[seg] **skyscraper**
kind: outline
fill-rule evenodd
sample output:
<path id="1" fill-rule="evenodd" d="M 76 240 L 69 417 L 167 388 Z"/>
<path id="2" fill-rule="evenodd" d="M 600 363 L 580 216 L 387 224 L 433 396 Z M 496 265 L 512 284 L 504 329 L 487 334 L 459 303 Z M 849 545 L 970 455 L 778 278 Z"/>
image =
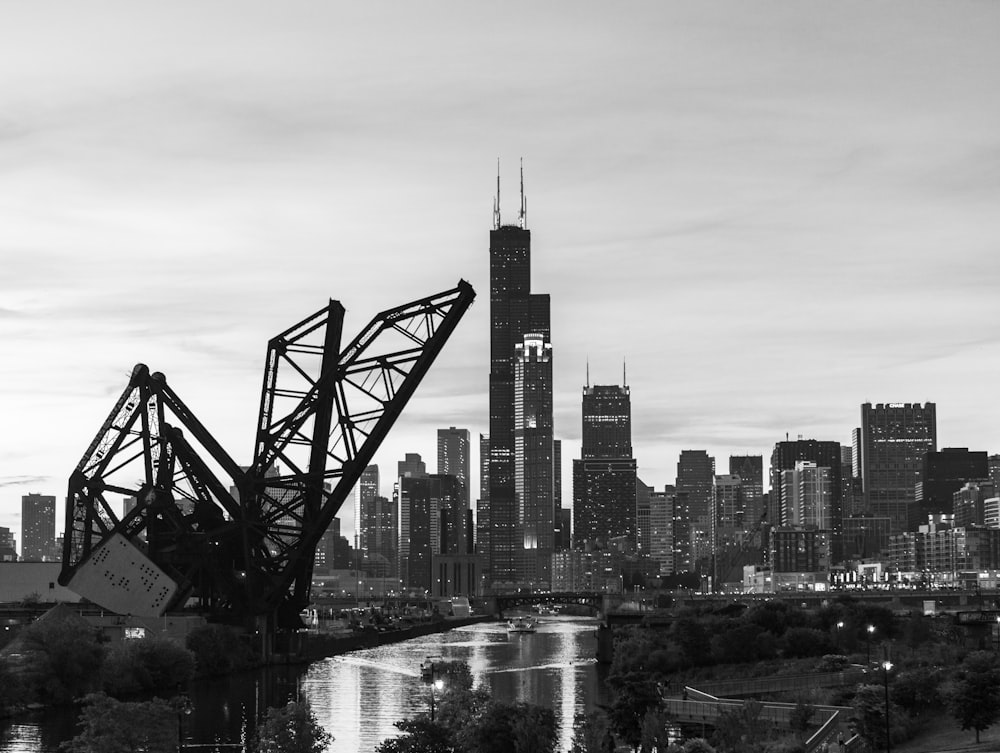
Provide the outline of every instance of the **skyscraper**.
<path id="1" fill-rule="evenodd" d="M 771 493 L 769 498 L 768 523 L 773 527 L 790 524 L 794 501 L 783 493 L 781 472 L 794 469 L 797 462 L 806 461 L 814 463 L 818 467 L 830 469 L 830 502 L 828 523 L 831 533 L 828 539 L 834 561 L 839 562 L 842 556 L 843 514 L 842 454 L 839 442 L 800 438 L 777 442 L 772 452 L 770 464 Z"/>
<path id="2" fill-rule="evenodd" d="M 361 477 L 359 487 L 359 515 L 358 519 L 359 545 L 365 556 L 367 570 L 373 575 L 381 577 L 393 576 L 397 573 L 398 513 L 395 502 L 380 494 L 379 469 L 377 465 L 371 465 L 366 468 Z"/>
<path id="3" fill-rule="evenodd" d="M 942 450 L 929 452 L 924 456 L 922 480 L 917 484 L 915 502 L 910 508 L 907 531 L 916 531 L 918 526 L 927 523 L 928 516 L 934 514 L 950 514 L 954 512 L 952 496 L 968 482 L 981 482 L 989 479 L 989 472 L 987 452 L 983 451 L 976 452 L 963 448 L 943 448 Z"/>
<path id="4" fill-rule="evenodd" d="M 21 561 L 54 561 L 55 523 L 55 496 L 30 493 L 23 496 L 21 505 L 22 519 L 22 543 Z"/>
<path id="5" fill-rule="evenodd" d="M 675 530 L 675 546 L 682 546 L 678 541 L 679 535 L 686 535 L 687 539 L 682 545 L 687 548 L 688 564 L 690 569 L 704 574 L 710 572 L 710 562 L 714 540 L 715 460 L 705 450 L 683 450 L 680 455 L 677 467 L 676 488 L 678 495 L 683 495 L 683 504 L 676 509 L 685 514 L 686 531 Z"/>
<path id="6" fill-rule="evenodd" d="M 450 522 L 458 500 L 459 486 L 456 478 L 449 475 L 434 474 L 421 476 L 400 476 L 396 489 L 396 496 L 400 513 L 399 542 L 399 574 L 405 588 L 419 591 L 433 591 L 432 568 L 434 555 L 448 553 L 457 534 Z"/>
<path id="7" fill-rule="evenodd" d="M 551 557 L 554 548 L 554 531 L 558 524 L 555 508 L 553 470 L 552 348 L 543 335 L 533 333 L 524 335 L 523 342 L 515 346 L 514 435 L 515 492 L 517 500 L 517 527 L 519 534 L 517 582 L 546 584 L 550 581 Z"/>
<path id="8" fill-rule="evenodd" d="M 870 513 L 890 518 L 891 534 L 902 532 L 907 528 L 910 509 L 915 502 L 916 486 L 921 480 L 925 455 L 936 449 L 936 405 L 929 402 L 924 405 L 918 403 L 862 404 L 861 409 L 861 452 L 860 465 L 863 490 Z"/>
<path id="9" fill-rule="evenodd" d="M 479 434 L 479 441 L 480 455 L 479 459 L 480 477 L 480 488 L 476 511 L 476 523 L 475 550 L 485 563 L 489 561 L 491 540 L 490 533 L 491 528 L 490 521 L 489 496 L 489 435 Z"/>
<path id="10" fill-rule="evenodd" d="M 756 527 L 765 511 L 763 507 L 763 460 L 761 455 L 729 456 L 729 474 L 739 476 L 741 480 L 741 485 L 745 508 L 744 527 L 749 531 Z"/>
<path id="11" fill-rule="evenodd" d="M 630 391 L 628 385 L 588 385 L 582 391 L 582 430 L 581 459 L 573 461 L 573 538 L 576 543 L 599 542 L 606 544 L 614 537 L 623 536 L 636 541 L 636 462 L 632 456 Z"/>
<path id="12" fill-rule="evenodd" d="M 451 427 L 447 429 L 437 429 L 437 473 L 455 476 L 459 481 L 461 496 L 464 500 L 466 509 L 469 509 L 471 494 L 469 484 L 471 479 L 470 472 L 470 432 L 466 429 Z"/>
<path id="13" fill-rule="evenodd" d="M 518 529 L 518 504 L 515 486 L 515 380 L 516 346 L 524 346 L 525 334 L 540 337 L 543 343 L 551 342 L 549 296 L 530 293 L 530 232 L 526 227 L 526 209 L 522 178 L 520 217 L 516 225 L 506 225 L 501 222 L 499 176 L 494 209 L 494 223 L 490 235 L 490 278 L 491 286 L 490 315 L 491 319 L 489 396 L 490 408 L 489 438 L 489 489 L 490 545 L 489 580 L 494 583 L 515 583 L 518 577 L 517 566 L 523 552 L 523 536 Z"/>

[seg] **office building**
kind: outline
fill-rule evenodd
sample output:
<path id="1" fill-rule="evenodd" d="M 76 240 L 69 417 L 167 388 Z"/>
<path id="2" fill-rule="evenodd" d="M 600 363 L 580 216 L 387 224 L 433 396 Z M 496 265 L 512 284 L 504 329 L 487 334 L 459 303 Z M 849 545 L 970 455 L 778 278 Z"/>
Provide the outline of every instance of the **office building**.
<path id="1" fill-rule="evenodd" d="M 857 515 L 843 519 L 843 560 L 868 560 L 878 557 L 888 544 L 890 533 L 890 518 L 867 515 Z"/>
<path id="2" fill-rule="evenodd" d="M 782 481 L 781 492 L 785 507 L 783 524 L 793 526 L 809 526 L 823 530 L 830 531 L 830 519 L 831 501 L 833 497 L 832 482 L 833 473 L 830 468 L 822 467 L 811 461 L 797 461 L 793 469 L 782 471 L 781 476 Z"/>
<path id="3" fill-rule="evenodd" d="M 455 476 L 459 481 L 461 496 L 464 500 L 466 509 L 470 509 L 471 491 L 469 485 L 471 480 L 470 469 L 470 431 L 450 426 L 448 429 L 437 429 L 437 473 Z"/>
<path id="4" fill-rule="evenodd" d="M 552 347 L 543 334 L 526 333 L 521 343 L 515 346 L 514 399 L 514 483 L 517 506 L 516 579 L 519 583 L 547 588 L 550 581 L 551 555 L 555 548 L 555 531 L 558 521 L 554 498 L 553 419 L 552 390 Z"/>
<path id="5" fill-rule="evenodd" d="M 761 455 L 741 455 L 729 457 L 729 475 L 734 475 L 740 478 L 745 510 L 744 522 L 746 530 L 751 531 L 758 527 L 765 512 L 763 504 L 763 459 Z"/>
<path id="6" fill-rule="evenodd" d="M 772 573 L 812 573 L 829 571 L 830 567 L 828 532 L 794 526 L 781 526 L 772 530 L 770 540 L 770 558 Z"/>
<path id="7" fill-rule="evenodd" d="M 55 554 L 55 496 L 31 493 L 21 497 L 21 561 L 55 561 L 60 558 Z"/>
<path id="8" fill-rule="evenodd" d="M 380 480 L 378 465 L 369 465 L 362 474 L 359 486 L 358 542 L 365 570 L 371 575 L 377 577 L 394 577 L 397 572 L 397 553 L 399 532 L 398 511 L 394 501 L 380 494 Z"/>
<path id="9" fill-rule="evenodd" d="M 686 509 L 687 540 L 682 544 L 687 547 L 690 560 L 690 569 L 704 574 L 711 572 L 711 560 L 713 553 L 715 517 L 714 513 L 715 501 L 715 460 L 705 450 L 683 450 L 680 455 L 677 466 L 676 483 L 677 493 L 685 495 Z M 682 546 L 679 537 L 675 528 L 675 546 Z"/>
<path id="10" fill-rule="evenodd" d="M 581 458 L 573 461 L 573 537 L 578 547 L 590 542 L 606 547 L 612 538 L 623 536 L 636 543 L 636 461 L 632 456 L 630 391 L 628 385 L 586 385 L 582 391 L 582 429 Z"/>
<path id="11" fill-rule="evenodd" d="M 863 489 L 869 510 L 873 515 L 889 517 L 893 534 L 905 531 L 909 523 L 910 511 L 915 502 L 917 485 L 921 482 L 925 455 L 936 450 L 936 408 L 934 403 L 914 403 L 862 404 L 861 409 L 860 466 Z"/>
<path id="12" fill-rule="evenodd" d="M 649 497 L 649 539 L 648 554 L 651 560 L 656 564 L 659 575 L 672 575 L 674 571 L 674 504 L 676 496 L 675 488 L 671 485 L 667 485 L 662 492 L 651 489 Z"/>
<path id="13" fill-rule="evenodd" d="M 921 479 L 916 486 L 914 503 L 910 509 L 907 529 L 914 532 L 919 525 L 926 523 L 928 516 L 938 514 L 950 514 L 954 512 L 954 494 L 969 482 L 977 483 L 990 480 L 987 455 L 985 451 L 971 452 L 966 448 L 942 448 L 941 450 L 927 452 L 924 457 Z"/>
<path id="14" fill-rule="evenodd" d="M 810 462 L 821 468 L 829 468 L 829 480 L 830 496 L 827 527 L 830 533 L 829 539 L 830 555 L 833 562 L 840 562 L 843 557 L 843 511 L 842 454 L 839 442 L 800 438 L 777 442 L 772 452 L 770 465 L 771 492 L 769 501 L 768 520 L 775 526 L 790 524 L 794 502 L 783 494 L 781 475 L 783 471 L 793 470 L 797 462 Z"/>
<path id="15" fill-rule="evenodd" d="M 516 489 L 515 412 L 515 374 L 517 359 L 517 346 L 521 346 L 523 358 L 526 334 L 535 337 L 529 345 L 528 356 L 537 354 L 536 344 L 539 337 L 543 347 L 551 342 L 549 296 L 531 293 L 531 239 L 526 224 L 526 210 L 522 176 L 521 205 L 517 224 L 503 224 L 500 209 L 499 177 L 494 209 L 494 221 L 490 236 L 490 291 L 489 460 L 488 489 L 490 528 L 488 580 L 495 584 L 515 585 L 518 579 L 518 563 L 523 561 L 523 531 L 518 525 L 519 506 Z M 522 394 L 531 387 L 522 383 Z"/>
<path id="16" fill-rule="evenodd" d="M 459 505 L 460 486 L 456 478 L 449 475 L 433 474 L 420 476 L 414 475 L 407 476 L 401 475 L 396 485 L 395 496 L 399 511 L 399 574 L 404 588 L 416 593 L 426 592 L 431 593 L 433 589 L 433 557 L 438 554 L 457 553 L 459 537 L 455 529 L 456 521 L 453 513 Z"/>
<path id="17" fill-rule="evenodd" d="M 476 507 L 476 518 L 475 551 L 482 558 L 482 562 L 488 563 L 490 555 L 490 526 L 489 491 L 489 435 L 479 434 L 479 440 L 480 454 L 479 458 L 480 480 L 480 489 Z"/>
<path id="18" fill-rule="evenodd" d="M 18 559 L 14 534 L 9 528 L 4 527 L 0 527 L 0 562 L 16 562 Z"/>

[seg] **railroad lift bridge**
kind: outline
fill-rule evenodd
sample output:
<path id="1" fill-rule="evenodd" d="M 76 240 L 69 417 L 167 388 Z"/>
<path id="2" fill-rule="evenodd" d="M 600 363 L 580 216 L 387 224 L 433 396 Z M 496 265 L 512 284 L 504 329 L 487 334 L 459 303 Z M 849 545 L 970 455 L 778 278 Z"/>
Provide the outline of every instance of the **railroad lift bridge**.
<path id="1" fill-rule="evenodd" d="M 302 626 L 298 613 L 309 604 L 316 546 L 476 295 L 464 279 L 455 288 L 381 312 L 346 346 L 342 344 L 345 309 L 336 300 L 268 341 L 252 464 L 240 467 L 169 385 L 165 377 L 140 364 L 69 479 L 60 583 L 100 607 L 124 615 L 158 617 L 193 604 L 211 619 L 262 633 L 261 646 L 269 653 L 276 634 Z"/>

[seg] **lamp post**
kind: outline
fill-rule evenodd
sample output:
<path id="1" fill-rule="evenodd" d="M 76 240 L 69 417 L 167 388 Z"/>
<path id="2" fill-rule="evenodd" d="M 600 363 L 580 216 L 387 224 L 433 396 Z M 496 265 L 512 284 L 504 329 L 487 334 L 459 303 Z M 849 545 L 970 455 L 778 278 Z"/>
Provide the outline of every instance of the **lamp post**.
<path id="1" fill-rule="evenodd" d="M 436 669 L 433 661 L 427 661 L 426 663 L 422 663 L 420 667 L 422 680 L 429 685 L 430 697 L 430 721 L 434 723 L 435 717 L 435 699 L 434 690 L 436 689 L 440 691 L 443 687 L 444 683 L 440 678 L 435 679 L 435 673 Z"/>
<path id="2" fill-rule="evenodd" d="M 887 650 L 882 665 L 884 672 L 885 711 L 886 753 L 891 753 L 891 739 L 890 716 L 889 691 L 888 676 L 893 665 L 888 659 Z"/>
<path id="3" fill-rule="evenodd" d="M 177 714 L 178 734 L 178 743 L 177 747 L 178 753 L 182 753 L 184 749 L 183 724 L 183 717 L 191 714 L 193 709 L 191 702 L 188 696 L 184 695 L 173 697 L 172 701 Z"/>
<path id="4" fill-rule="evenodd" d="M 844 626 L 844 622 L 841 620 L 836 623 L 837 633 L 837 646 L 839 651 L 842 651 L 842 643 L 841 638 L 842 630 Z"/>
<path id="5" fill-rule="evenodd" d="M 871 638 L 875 630 L 875 626 L 870 624 L 869 624 L 866 629 L 867 636 L 866 641 L 867 663 L 867 667 L 870 668 L 871 664 L 870 648 L 871 646 Z"/>

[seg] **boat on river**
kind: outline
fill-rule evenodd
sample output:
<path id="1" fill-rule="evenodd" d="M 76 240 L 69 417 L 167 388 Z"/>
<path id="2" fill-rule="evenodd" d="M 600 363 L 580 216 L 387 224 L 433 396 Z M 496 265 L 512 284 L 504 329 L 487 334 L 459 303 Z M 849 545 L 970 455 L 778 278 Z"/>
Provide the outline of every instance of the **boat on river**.
<path id="1" fill-rule="evenodd" d="M 531 616 L 518 617 L 508 620 L 507 627 L 508 633 L 534 633 L 537 629 L 537 623 Z"/>

